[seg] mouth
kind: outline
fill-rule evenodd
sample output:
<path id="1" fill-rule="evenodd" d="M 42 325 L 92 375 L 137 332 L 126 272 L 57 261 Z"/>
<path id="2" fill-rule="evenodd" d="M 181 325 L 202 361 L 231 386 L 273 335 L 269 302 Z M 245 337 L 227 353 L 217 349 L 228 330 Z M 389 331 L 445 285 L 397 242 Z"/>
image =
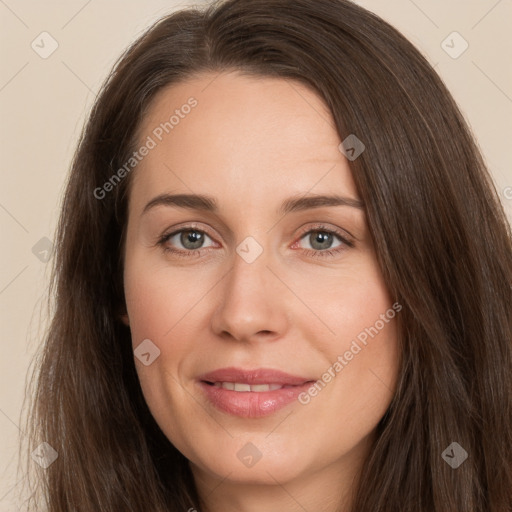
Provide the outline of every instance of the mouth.
<path id="1" fill-rule="evenodd" d="M 213 371 L 199 377 L 197 382 L 208 402 L 222 412 L 245 418 L 256 418 L 270 415 L 285 407 L 297 399 L 298 395 L 309 388 L 316 379 L 293 375 L 277 370 L 261 368 L 252 370 L 248 370 L 230 367 Z"/>
<path id="2" fill-rule="evenodd" d="M 259 384 L 251 385 L 247 383 L 229 382 L 213 382 L 204 381 L 208 384 L 212 385 L 216 387 L 238 392 L 263 392 L 274 391 L 279 389 L 288 388 L 295 387 L 291 385 L 267 384 Z"/>

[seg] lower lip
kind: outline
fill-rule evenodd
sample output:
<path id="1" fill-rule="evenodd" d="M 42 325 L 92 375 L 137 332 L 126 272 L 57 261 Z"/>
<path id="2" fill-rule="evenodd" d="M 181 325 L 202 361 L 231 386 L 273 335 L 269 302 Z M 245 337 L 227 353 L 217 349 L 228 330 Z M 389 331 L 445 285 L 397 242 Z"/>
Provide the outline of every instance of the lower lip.
<path id="1" fill-rule="evenodd" d="M 271 391 L 261 392 L 241 392 L 229 390 L 211 385 L 202 381 L 198 383 L 206 396 L 212 404 L 222 411 L 237 416 L 247 418 L 256 418 L 271 415 L 294 401 L 298 399 L 299 394 L 307 390 L 312 385 L 311 381 L 302 385 L 289 387 Z"/>

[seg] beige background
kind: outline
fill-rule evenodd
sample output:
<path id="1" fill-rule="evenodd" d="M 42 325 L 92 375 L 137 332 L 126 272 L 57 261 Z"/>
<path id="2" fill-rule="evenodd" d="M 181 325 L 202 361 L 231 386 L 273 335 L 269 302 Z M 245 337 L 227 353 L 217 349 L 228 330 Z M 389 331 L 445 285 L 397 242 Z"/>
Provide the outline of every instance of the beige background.
<path id="1" fill-rule="evenodd" d="M 168 0 L 47 0 L 38 3 L 26 0 L 0 0 L 1 45 L 0 90 L 1 132 L 0 225 L 2 244 L 0 271 L 1 344 L 0 377 L 0 512 L 18 510 L 15 498 L 24 474 L 17 474 L 17 450 L 19 438 L 25 435 L 19 428 L 26 374 L 31 357 L 40 344 L 40 309 L 44 303 L 49 268 L 45 263 L 45 237 L 52 241 L 65 177 L 79 132 L 98 88 L 120 52 L 153 21 L 174 9 L 194 3 Z M 512 220 L 512 181 L 511 158 L 512 124 L 512 70 L 508 63 L 512 54 L 509 21 L 512 17 L 512 0 L 357 0 L 359 4 L 377 13 L 403 32 L 426 56 L 444 80 L 462 109 L 473 130 L 494 177 L 508 216 Z M 440 44 L 455 30 L 469 43 L 468 49 L 455 60 L 446 53 Z M 32 41 L 42 46 L 40 35 L 45 30 L 58 42 L 58 49 L 45 60 L 31 48 Z M 447 40 L 452 52 L 462 48 L 463 40 L 451 37 Z M 45 49 L 50 48 L 50 39 L 45 39 Z"/>

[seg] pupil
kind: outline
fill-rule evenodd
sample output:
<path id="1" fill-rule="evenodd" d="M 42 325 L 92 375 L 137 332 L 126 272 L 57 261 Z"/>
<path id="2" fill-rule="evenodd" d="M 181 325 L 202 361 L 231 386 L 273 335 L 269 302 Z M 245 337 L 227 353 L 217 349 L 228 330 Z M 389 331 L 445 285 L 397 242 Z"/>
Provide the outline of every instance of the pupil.
<path id="1" fill-rule="evenodd" d="M 311 235 L 312 239 L 311 246 L 316 249 L 324 250 L 329 248 L 332 243 L 332 234 L 323 232 L 319 232 Z"/>
<path id="2" fill-rule="evenodd" d="M 196 249 L 200 247 L 203 242 L 204 234 L 196 231 L 184 231 L 181 235 L 180 240 L 184 247 L 191 249 Z"/>

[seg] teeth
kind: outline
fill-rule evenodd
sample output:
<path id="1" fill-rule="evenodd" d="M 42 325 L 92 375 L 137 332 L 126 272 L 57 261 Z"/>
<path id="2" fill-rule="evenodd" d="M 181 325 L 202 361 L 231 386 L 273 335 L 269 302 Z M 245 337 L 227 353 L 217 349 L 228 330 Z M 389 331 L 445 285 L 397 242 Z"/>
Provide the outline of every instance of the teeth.
<path id="1" fill-rule="evenodd" d="M 270 385 L 266 384 L 262 384 L 258 385 L 249 386 L 251 387 L 251 391 L 258 392 L 265 392 L 271 390 Z"/>
<path id="2" fill-rule="evenodd" d="M 251 385 L 244 383 L 222 382 L 215 382 L 214 385 L 216 387 L 221 387 L 224 389 L 240 392 L 266 392 L 280 389 L 286 387 L 291 387 L 289 386 L 284 386 L 276 384 L 265 384 Z"/>
<path id="3" fill-rule="evenodd" d="M 234 390 L 240 392 L 246 392 L 251 391 L 251 386 L 248 384 L 235 383 L 234 386 Z"/>

